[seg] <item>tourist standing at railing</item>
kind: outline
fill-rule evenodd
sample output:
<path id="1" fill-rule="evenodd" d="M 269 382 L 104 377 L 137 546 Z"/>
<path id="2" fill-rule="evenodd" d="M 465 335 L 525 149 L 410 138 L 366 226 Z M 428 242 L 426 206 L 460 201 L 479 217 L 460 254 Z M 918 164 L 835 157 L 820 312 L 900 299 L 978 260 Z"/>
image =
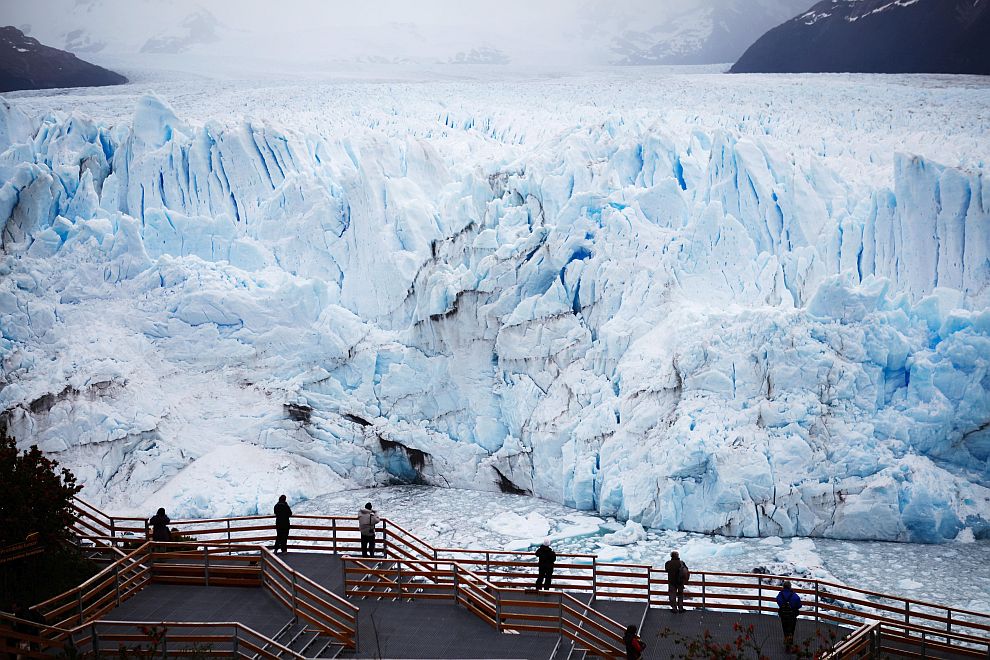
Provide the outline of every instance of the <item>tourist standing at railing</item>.
<path id="1" fill-rule="evenodd" d="M 680 560 L 678 551 L 671 551 L 670 558 L 663 567 L 667 574 L 668 595 L 670 606 L 673 611 L 685 611 L 684 604 L 684 586 L 687 580 L 689 574 L 686 564 Z"/>
<path id="2" fill-rule="evenodd" d="M 549 591 L 551 584 L 552 576 L 556 559 L 556 554 L 550 545 L 550 539 L 546 538 L 535 553 L 538 560 L 538 576 L 535 587 L 538 591 L 541 587 Z"/>
<path id="3" fill-rule="evenodd" d="M 626 651 L 626 656 L 627 660 L 640 660 L 645 649 L 645 645 L 638 634 L 638 627 L 634 624 L 630 624 L 627 628 L 624 635 L 624 640 Z"/>
<path id="4" fill-rule="evenodd" d="M 381 520 L 377 513 L 369 501 L 363 508 L 359 510 L 358 518 L 361 540 L 361 551 L 363 557 L 372 557 L 375 555 L 376 535 L 375 527 Z"/>
<path id="5" fill-rule="evenodd" d="M 778 612 L 783 631 L 785 644 L 789 647 L 793 644 L 793 640 L 798 613 L 801 607 L 801 601 L 799 596 L 793 591 L 789 581 L 784 581 L 782 585 L 782 589 L 778 594 L 776 598 L 778 606 Z"/>
<path id="6" fill-rule="evenodd" d="M 159 508 L 155 516 L 149 519 L 149 523 L 152 528 L 152 540 L 157 541 L 171 541 L 171 532 L 168 526 L 170 522 L 170 520 L 166 513 L 164 508 Z"/>
<path id="7" fill-rule="evenodd" d="M 273 552 L 277 553 L 281 547 L 283 554 L 287 552 L 287 541 L 290 529 L 290 518 L 292 514 L 291 509 L 287 503 L 286 495 L 282 494 L 274 507 L 274 512 L 276 524 L 276 539 Z"/>

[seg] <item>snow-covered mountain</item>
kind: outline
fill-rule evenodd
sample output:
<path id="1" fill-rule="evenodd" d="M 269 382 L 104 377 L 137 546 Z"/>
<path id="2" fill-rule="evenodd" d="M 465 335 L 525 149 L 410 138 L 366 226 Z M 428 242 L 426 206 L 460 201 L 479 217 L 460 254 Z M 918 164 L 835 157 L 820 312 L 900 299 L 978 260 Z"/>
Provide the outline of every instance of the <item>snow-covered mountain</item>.
<path id="1" fill-rule="evenodd" d="M 623 68 L 605 75 L 501 82 L 257 85 L 186 81 L 160 90 L 178 106 L 119 87 L 119 95 L 25 97 L 0 105 L 0 412 L 20 443 L 36 442 L 78 474 L 90 498 L 118 510 L 148 511 L 163 505 L 181 516 L 265 511 L 280 492 L 296 500 L 343 488 L 400 482 L 523 492 L 657 527 L 741 535 L 799 535 L 929 541 L 990 536 L 990 212 L 987 207 L 985 87 L 852 78 L 825 81 L 795 78 L 769 90 L 759 79 L 668 75 Z"/>
<path id="2" fill-rule="evenodd" d="M 990 33 L 990 0 L 822 0 L 808 11 L 771 30 L 752 45 L 732 68 L 732 72 L 833 72 L 990 74 L 990 49 L 986 46 Z"/>
<path id="3" fill-rule="evenodd" d="M 637 20 L 631 25 L 624 25 L 611 37 L 610 48 L 615 64 L 710 64 L 735 62 L 755 40 L 769 29 L 807 8 L 809 0 L 711 0 L 707 2 L 681 3 L 654 3 L 658 9 L 636 12 Z M 659 12 L 660 7 L 667 9 L 664 13 Z"/>
<path id="4" fill-rule="evenodd" d="M 0 91 L 114 85 L 128 82 L 124 76 L 81 60 L 71 53 L 44 45 L 12 26 L 0 27 Z"/>

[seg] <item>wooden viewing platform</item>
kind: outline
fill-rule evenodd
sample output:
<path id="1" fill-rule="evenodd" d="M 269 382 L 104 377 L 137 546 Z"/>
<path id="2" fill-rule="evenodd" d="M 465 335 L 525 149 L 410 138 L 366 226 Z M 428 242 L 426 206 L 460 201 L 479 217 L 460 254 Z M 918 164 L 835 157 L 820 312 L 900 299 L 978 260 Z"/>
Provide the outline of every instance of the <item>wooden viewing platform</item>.
<path id="1" fill-rule="evenodd" d="M 78 500 L 76 530 L 82 542 L 108 561 L 108 567 L 82 585 L 32 608 L 48 622 L 37 637 L 16 632 L 12 617 L 0 614 L 0 652 L 10 652 L 11 639 L 31 639 L 39 650 L 20 651 L 22 657 L 47 657 L 71 641 L 80 655 L 113 657 L 122 645 L 160 646 L 169 658 L 207 647 L 212 655 L 258 658 L 371 657 L 440 658 L 539 658 L 624 657 L 622 635 L 627 624 L 636 623 L 647 646 L 645 658 L 668 658 L 685 650 L 677 641 L 709 634 L 717 643 L 734 643 L 743 627 L 763 656 L 787 659 L 774 600 L 781 577 L 719 572 L 695 572 L 684 596 L 689 611 L 675 614 L 666 607 L 666 574 L 647 565 L 601 562 L 593 555 L 558 553 L 552 592 L 531 592 L 536 568 L 529 553 L 436 548 L 386 519 L 381 530 L 383 557 L 358 558 L 359 532 L 353 516 L 294 516 L 288 555 L 275 556 L 265 547 L 275 539 L 272 515 L 172 522 L 188 542 L 148 543 L 144 519 L 112 517 Z M 810 640 L 823 658 L 990 658 L 990 615 L 915 601 L 818 580 L 788 577 L 805 603 L 794 640 Z"/>

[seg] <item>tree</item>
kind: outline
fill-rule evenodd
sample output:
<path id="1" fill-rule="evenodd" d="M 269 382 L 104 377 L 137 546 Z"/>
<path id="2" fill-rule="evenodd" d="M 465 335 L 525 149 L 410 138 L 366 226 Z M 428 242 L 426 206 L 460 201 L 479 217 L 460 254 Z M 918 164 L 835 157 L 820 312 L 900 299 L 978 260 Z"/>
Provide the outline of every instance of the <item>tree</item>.
<path id="1" fill-rule="evenodd" d="M 73 523 L 72 502 L 74 495 L 81 490 L 73 474 L 67 469 L 45 456 L 36 445 L 22 452 L 18 451 L 14 439 L 8 436 L 5 429 L 0 428 L 0 546 L 23 541 L 31 532 L 37 532 L 42 543 L 50 547 L 63 540 L 71 540 Z"/>

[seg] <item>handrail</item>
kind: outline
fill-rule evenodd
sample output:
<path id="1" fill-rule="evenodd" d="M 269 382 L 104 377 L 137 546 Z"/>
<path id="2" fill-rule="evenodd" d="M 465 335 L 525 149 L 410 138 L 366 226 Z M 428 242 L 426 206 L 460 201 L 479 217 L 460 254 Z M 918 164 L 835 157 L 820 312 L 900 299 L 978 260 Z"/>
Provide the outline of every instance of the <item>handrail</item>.
<path id="1" fill-rule="evenodd" d="M 281 658 L 289 658 L 293 660 L 307 660 L 304 656 L 275 641 L 240 622 L 119 621 L 113 620 L 97 620 L 73 628 L 70 632 L 71 638 L 82 636 L 75 644 L 76 648 L 81 651 L 92 649 L 97 658 L 101 640 L 115 642 L 140 642 L 144 639 L 153 640 L 145 630 L 161 628 L 161 641 L 165 647 L 162 651 L 164 657 L 169 640 L 175 643 L 198 643 L 202 642 L 217 643 L 231 643 L 234 657 L 262 658 L 269 660 L 277 660 Z M 228 628 L 233 630 L 233 634 L 221 635 L 188 634 L 184 635 L 169 635 L 169 631 L 176 628 L 211 629 Z M 136 635 L 101 631 L 100 627 L 104 628 L 113 627 L 135 629 L 139 631 Z M 270 648 L 278 652 L 273 653 Z"/>
<path id="2" fill-rule="evenodd" d="M 293 613 L 295 617 L 300 617 L 321 628 L 325 633 L 335 638 L 348 648 L 357 649 L 358 641 L 358 613 L 360 608 L 290 567 L 267 548 L 261 547 L 262 584 L 277 599 L 283 602 Z M 317 603 L 318 608 L 305 601 L 305 596 Z M 300 596 L 304 596 L 304 601 L 300 604 Z M 279 583 L 280 579 L 289 585 Z"/>
<path id="3" fill-rule="evenodd" d="M 875 622 L 908 635 L 937 636 L 948 643 L 990 645 L 990 614 L 941 605 L 811 578 L 716 571 L 695 571 L 684 598 L 705 609 L 775 612 L 774 594 L 780 582 L 788 578 L 805 598 L 804 616 L 849 626 L 859 622 Z M 498 550 L 436 548 L 389 519 L 383 519 L 383 546 L 394 561 L 404 562 L 410 567 L 415 560 L 457 565 L 457 571 L 468 571 L 485 564 L 485 575 L 475 574 L 496 589 L 510 589 L 532 578 L 533 562 L 511 559 L 527 553 Z M 590 592 L 594 598 L 624 598 L 645 600 L 651 607 L 666 603 L 666 575 L 661 569 L 647 565 L 598 562 L 596 554 L 563 553 L 557 556 L 570 562 L 558 563 L 554 581 L 572 590 Z M 274 540 L 274 516 L 252 516 L 173 521 L 182 534 L 202 539 L 198 543 L 262 543 Z M 306 549 L 331 549 L 336 552 L 356 549 L 359 536 L 354 516 L 329 516 L 309 514 L 294 516 L 289 548 Z M 105 518 L 112 518 L 87 504 Z M 117 527 L 131 532 L 135 528 Z"/>

